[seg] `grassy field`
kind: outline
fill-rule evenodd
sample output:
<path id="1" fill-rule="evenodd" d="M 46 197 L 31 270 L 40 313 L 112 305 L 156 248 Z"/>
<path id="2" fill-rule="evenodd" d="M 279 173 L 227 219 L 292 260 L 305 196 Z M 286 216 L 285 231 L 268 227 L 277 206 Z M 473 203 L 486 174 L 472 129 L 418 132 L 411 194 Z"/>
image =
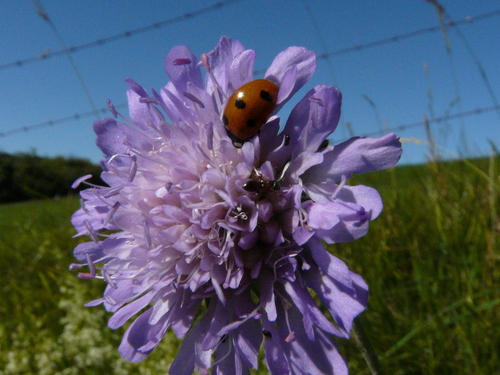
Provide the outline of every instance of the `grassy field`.
<path id="1" fill-rule="evenodd" d="M 386 206 L 382 214 L 373 224 L 367 236 L 355 242 L 333 246 L 330 250 L 346 261 L 353 270 L 363 275 L 371 289 L 369 309 L 360 317 L 387 374 L 500 374 L 500 361 L 498 353 L 500 346 L 500 206 L 499 158 L 492 158 L 402 167 L 357 177 L 351 183 L 373 186 L 381 192 Z M 123 331 L 112 331 L 106 327 L 108 316 L 101 307 L 87 308 L 82 304 L 100 296 L 103 286 L 98 280 L 86 281 L 77 279 L 74 272 L 68 272 L 68 265 L 73 261 L 72 251 L 78 240 L 71 238 L 74 233 L 69 222 L 70 215 L 79 205 L 78 200 L 69 198 L 56 201 L 43 201 L 0 206 L 0 284 L 2 299 L 0 306 L 0 374 L 166 374 L 179 342 L 169 336 L 147 360 L 139 364 L 130 364 L 120 358 L 117 349 Z M 352 341 L 339 340 L 340 349 L 348 360 L 352 374 L 370 374 L 360 352 Z"/>

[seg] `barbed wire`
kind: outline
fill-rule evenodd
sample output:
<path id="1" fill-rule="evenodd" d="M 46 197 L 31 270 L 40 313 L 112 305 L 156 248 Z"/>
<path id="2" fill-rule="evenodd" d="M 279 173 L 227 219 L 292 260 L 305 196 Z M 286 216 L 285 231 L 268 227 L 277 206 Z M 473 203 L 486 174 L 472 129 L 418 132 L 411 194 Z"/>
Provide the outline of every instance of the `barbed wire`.
<path id="1" fill-rule="evenodd" d="M 66 55 L 69 62 L 76 76 L 79 83 L 82 88 L 87 99 L 97 119 L 99 119 L 99 114 L 96 106 L 90 91 L 86 82 L 78 67 L 78 66 L 71 53 L 67 52 Z M 38 15 L 48 24 L 56 37 L 59 43 L 63 50 L 68 51 L 61 33 L 58 30 L 56 26 L 48 15 L 43 6 L 40 0 L 32 0 L 37 10 Z"/>
<path id="2" fill-rule="evenodd" d="M 365 133 L 360 136 L 366 137 L 380 135 L 385 133 L 392 132 L 403 131 L 415 127 L 424 126 L 425 124 L 438 123 L 465 117 L 482 114 L 488 112 L 500 110 L 500 105 L 493 106 L 476 108 L 472 110 L 462 112 L 429 119 L 412 123 L 389 127 L 384 131 L 379 130 L 373 132 Z M 94 115 L 94 111 L 88 111 L 90 112 L 79 113 L 69 116 L 62 117 L 58 119 L 47 121 L 32 125 L 17 128 L 4 132 L 0 132 L 0 138 L 2 138 L 19 133 L 27 132 L 34 129 L 49 127 L 65 122 L 78 120 L 86 117 L 90 117 Z M 105 107 L 98 109 L 99 112 L 104 114 L 109 112 L 109 107 Z M 123 103 L 115 106 L 115 108 L 118 109 L 127 107 L 127 103 Z"/>
<path id="3" fill-rule="evenodd" d="M 23 66 L 30 63 L 39 62 L 49 58 L 52 58 L 94 47 L 129 37 L 133 35 L 149 31 L 199 16 L 219 9 L 232 3 L 243 1 L 244 0 L 225 0 L 208 7 L 204 8 L 176 17 L 139 28 L 127 31 L 108 37 L 99 39 L 94 41 L 52 52 L 46 51 L 37 56 L 4 64 L 0 64 L 0 70 Z M 318 59 L 326 59 L 330 57 L 344 54 L 396 42 L 429 33 L 439 31 L 443 25 L 437 25 L 430 27 L 424 28 L 410 32 L 396 35 L 383 39 L 340 49 L 335 51 L 323 53 L 317 56 Z M 500 9 L 474 16 L 468 16 L 461 20 L 445 22 L 445 26 L 452 28 L 462 24 L 477 22 L 500 15 Z"/>
<path id="4" fill-rule="evenodd" d="M 411 128 L 423 126 L 427 123 L 428 124 L 436 123 L 440 123 L 456 119 L 475 115 L 479 115 L 488 112 L 496 111 L 500 110 L 500 105 L 493 105 L 495 106 L 483 107 L 478 108 L 471 110 L 462 112 L 433 118 L 428 118 L 424 120 L 412 123 L 395 126 L 390 126 L 384 131 L 380 130 L 363 134 L 362 136 L 367 137 L 375 136 L 388 133 L 389 132 L 401 132 Z"/>
<path id="5" fill-rule="evenodd" d="M 51 58 L 57 57 L 98 46 L 99 46 L 135 35 L 157 29 L 176 23 L 190 19 L 218 10 L 230 4 L 242 1 L 244 0 L 225 0 L 216 3 L 210 6 L 186 13 L 182 15 L 158 22 L 142 27 L 130 30 L 117 34 L 90 42 L 59 50 L 53 52 L 47 51 L 43 52 L 37 56 L 4 64 L 0 64 L 0 70 L 4 70 L 16 67 L 21 67 L 27 64 L 38 62 Z"/>
<path id="6" fill-rule="evenodd" d="M 347 53 L 361 50 L 372 47 L 377 47 L 385 44 L 392 43 L 429 33 L 439 31 L 441 30 L 442 24 L 430 27 L 424 28 L 410 32 L 396 35 L 375 41 L 353 46 L 318 55 L 317 58 L 327 58 L 333 56 L 342 55 Z M 462 24 L 471 23 L 488 19 L 493 17 L 500 16 L 500 9 L 475 16 L 468 16 L 461 20 L 444 22 L 444 25 L 450 28 L 456 27 Z"/>
<path id="7" fill-rule="evenodd" d="M 73 115 L 62 117 L 58 119 L 50 120 L 35 124 L 32 125 L 15 128 L 4 132 L 0 132 L 0 138 L 2 138 L 16 134 L 26 132 L 37 129 L 49 127 L 62 123 L 71 121 L 75 121 L 83 118 L 95 116 L 95 110 L 82 113 L 77 113 Z M 98 111 L 96 112 L 104 114 L 110 111 L 108 107 L 104 107 L 96 110 Z M 123 104 L 115 105 L 115 108 L 122 108 L 128 105 L 124 103 Z"/>
<path id="8" fill-rule="evenodd" d="M 103 39 L 47 54 L 42 58 L 53 57 L 75 52 L 79 50 L 106 43 L 139 33 L 147 31 L 207 13 L 223 7 L 231 3 L 242 1 L 243 0 L 225 0 L 208 7 L 167 20 L 137 29 L 132 30 Z M 421 29 L 411 32 L 395 35 L 391 37 L 329 52 L 318 55 L 317 59 L 327 59 L 330 57 L 358 51 L 368 48 L 375 47 L 422 35 L 426 33 L 441 31 L 442 24 Z M 80 113 L 31 125 L 24 126 L 3 132 L 0 132 L 0 138 L 2 138 L 19 133 L 52 126 L 62 123 L 76 120 L 94 115 L 94 111 Z M 465 23 L 471 23 L 475 21 L 485 20 L 493 17 L 500 16 L 500 9 L 475 16 L 470 16 L 458 21 L 448 21 L 445 26 L 452 28 Z M 430 123 L 444 121 L 447 119 L 451 119 L 478 114 L 488 111 L 499 110 L 500 106 L 495 105 L 490 107 L 479 108 L 471 111 L 466 111 L 429 120 Z M 33 58 L 7 64 L 0 65 L 0 70 L 7 68 L 5 67 L 21 66 L 27 62 L 40 61 L 40 58 Z M 394 127 L 391 129 L 396 131 L 418 126 L 423 126 L 424 122 L 420 121 L 415 123 Z M 105 113 L 109 109 L 107 107 L 96 110 L 101 113 Z M 365 136 L 379 134 L 382 132 L 378 131 L 371 133 L 365 134 Z M 123 103 L 115 106 L 118 108 L 127 106 L 127 104 Z M 255 73 L 260 73 L 262 70 L 256 70 Z"/>

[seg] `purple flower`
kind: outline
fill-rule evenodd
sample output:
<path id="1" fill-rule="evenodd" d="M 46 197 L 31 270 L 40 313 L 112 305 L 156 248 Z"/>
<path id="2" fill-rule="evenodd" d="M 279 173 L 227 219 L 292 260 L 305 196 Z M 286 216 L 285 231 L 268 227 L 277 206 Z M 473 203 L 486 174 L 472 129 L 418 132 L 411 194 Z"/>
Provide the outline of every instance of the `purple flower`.
<path id="1" fill-rule="evenodd" d="M 174 47 L 165 58 L 165 68 L 171 82 L 151 96 L 136 82 L 127 78 L 130 119 L 123 123 L 109 117 L 94 124 L 98 145 L 104 153 L 102 178 L 110 187 L 92 187 L 82 192 L 82 207 L 73 215 L 72 222 L 79 235 L 88 235 L 92 241 L 76 246 L 75 256 L 81 263 L 71 267 L 89 266 L 90 271 L 81 277 L 101 277 L 108 283 L 103 297 L 88 305 L 103 304 L 113 315 L 108 322 L 111 328 L 118 328 L 135 316 L 118 349 L 124 357 L 134 362 L 142 360 L 155 348 L 169 328 L 185 340 L 170 369 L 170 374 L 207 373 L 210 367 L 217 374 L 243 374 L 257 367 L 260 344 L 264 343 L 267 367 L 272 374 L 347 373 L 347 368 L 334 343 L 333 336 L 348 338 L 354 318 L 366 308 L 368 288 L 361 276 L 350 271 L 344 262 L 329 253 L 323 245 L 358 239 L 367 232 L 369 221 L 375 219 L 383 207 L 377 190 L 364 186 L 348 186 L 345 181 L 353 174 L 388 168 L 397 162 L 401 154 L 401 143 L 393 133 L 380 138 L 355 138 L 334 147 L 324 140 L 335 130 L 340 116 L 341 93 L 333 87 L 321 85 L 312 88 L 294 108 L 280 133 L 280 117 L 273 115 L 257 135 L 239 148 L 234 147 L 221 121 L 225 100 L 239 87 L 252 79 L 255 51 L 244 49 L 241 43 L 224 37 L 212 52 L 202 56 L 201 64 L 185 46 Z M 278 84 L 279 92 L 275 113 L 306 83 L 315 70 L 315 53 L 303 48 L 291 47 L 277 55 L 264 77 Z M 333 320 L 326 318 L 310 292 L 314 292 Z M 113 115 L 119 115 L 110 103 Z"/>

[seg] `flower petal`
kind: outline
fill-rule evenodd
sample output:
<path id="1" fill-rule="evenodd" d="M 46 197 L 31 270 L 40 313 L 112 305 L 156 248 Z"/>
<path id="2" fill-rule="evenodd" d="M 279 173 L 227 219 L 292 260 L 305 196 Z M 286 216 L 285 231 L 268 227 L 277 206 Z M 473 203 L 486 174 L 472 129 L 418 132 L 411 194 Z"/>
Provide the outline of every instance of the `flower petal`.
<path id="1" fill-rule="evenodd" d="M 318 238 L 312 237 L 310 241 L 308 241 L 306 249 L 309 251 L 314 261 L 321 270 L 322 272 L 346 287 L 347 288 L 352 289 L 352 282 L 350 272 L 346 264 L 338 258 L 329 253 Z"/>
<path id="2" fill-rule="evenodd" d="M 178 353 L 169 369 L 169 375 L 192 375 L 196 366 L 198 370 L 203 369 L 208 369 L 210 366 L 213 350 L 205 351 L 201 349 L 201 339 L 205 336 L 209 329 L 211 319 L 213 318 L 213 308 L 209 308 L 209 309 L 196 324 L 188 332 L 184 338 Z"/>
<path id="3" fill-rule="evenodd" d="M 283 132 L 290 136 L 290 145 L 293 149 L 292 157 L 296 156 L 305 150 L 317 152 L 319 148 L 324 140 L 335 130 L 340 117 L 341 95 L 340 91 L 333 87 L 329 86 L 317 86 L 312 90 L 310 90 L 300 102 L 295 107 L 292 111 Z"/>
<path id="4" fill-rule="evenodd" d="M 278 111 L 294 93 L 298 91 L 310 78 L 314 73 L 316 66 L 316 56 L 314 52 L 302 47 L 289 47 L 276 56 L 271 65 L 266 71 L 265 78 L 278 83 L 280 87 L 293 87 L 286 90 L 285 95 L 280 93 L 278 97 L 277 107 L 275 111 Z M 295 70 L 295 74 L 287 75 L 289 70 Z"/>
<path id="5" fill-rule="evenodd" d="M 378 216 L 382 210 L 383 206 L 382 199 L 380 195 L 376 189 L 367 186 L 361 185 L 356 186 L 344 186 L 339 192 L 336 198 L 340 201 L 354 203 L 364 208 L 364 210 L 370 214 L 370 220 L 374 220 Z"/>
<path id="6" fill-rule="evenodd" d="M 275 326 L 265 314 L 262 316 L 263 326 L 264 344 L 266 365 L 272 375 L 288 375 L 291 373 L 287 358 L 283 348 L 284 340 L 282 340 Z"/>
<path id="7" fill-rule="evenodd" d="M 190 82 L 199 87 L 203 87 L 203 82 L 201 73 L 196 56 L 185 46 L 174 46 L 167 55 L 164 62 L 166 72 L 177 91 L 180 94 L 187 91 L 187 84 Z"/>
<path id="8" fill-rule="evenodd" d="M 230 77 L 235 77 L 238 68 L 233 65 L 231 68 L 233 61 L 241 53 L 246 50 L 240 42 L 230 38 L 222 37 L 214 50 L 207 54 L 210 67 L 209 67 L 219 86 L 221 87 L 225 94 L 229 96 L 233 91 L 239 87 L 229 87 L 230 81 Z M 217 92 L 218 90 L 209 74 L 207 74 L 207 92 Z M 242 78 L 244 75 L 250 64 L 250 60 L 244 60 L 246 63 L 240 73 Z M 241 58 L 246 59 L 252 58 L 248 55 Z"/>
<path id="9" fill-rule="evenodd" d="M 401 144 L 398 137 L 392 133 L 379 138 L 362 138 L 356 137 L 336 146 L 330 151 L 324 152 L 324 160 L 322 164 L 313 167 L 307 171 L 303 177 L 305 184 L 318 182 L 325 179 L 339 182 L 343 176 L 348 178 L 355 174 L 364 173 L 388 168 L 394 166 L 399 159 L 402 153 Z"/>
<path id="10" fill-rule="evenodd" d="M 304 279 L 308 287 L 315 291 L 322 303 L 328 310 L 334 319 L 337 325 L 342 330 L 344 338 L 348 338 L 355 317 L 365 310 L 368 298 L 368 287 L 361 276 L 351 272 L 351 284 L 354 288 L 346 288 L 341 284 L 324 274 L 318 268 L 314 268 L 304 275 Z"/>
<path id="11" fill-rule="evenodd" d="M 322 330 L 314 327 L 314 342 L 309 339 L 302 323 L 303 316 L 293 304 L 285 313 L 281 307 L 280 314 L 283 324 L 278 324 L 278 330 L 283 342 L 283 348 L 290 367 L 292 369 L 292 373 L 317 375 L 332 374 L 348 375 L 347 365 L 338 352 L 337 348 L 331 337 L 326 335 Z M 288 324 L 284 323 L 284 314 L 288 315 Z M 287 327 L 292 327 L 293 332 L 289 332 Z M 289 336 L 293 333 L 293 337 Z"/>
<path id="12" fill-rule="evenodd" d="M 154 296 L 155 292 L 150 292 L 136 299 L 135 300 L 119 309 L 109 320 L 108 325 L 110 328 L 115 329 L 121 327 L 131 317 L 136 314 L 142 309 L 147 306 Z"/>
<path id="13" fill-rule="evenodd" d="M 159 339 L 158 333 L 163 330 L 164 322 L 163 320 L 154 325 L 149 325 L 149 318 L 153 309 L 149 309 L 138 317 L 129 327 L 125 333 L 119 347 L 119 351 L 122 355 L 125 358 L 132 362 L 139 362 L 146 358 L 157 345 L 163 335 Z"/>
<path id="14" fill-rule="evenodd" d="M 228 93 L 234 91 L 240 87 L 244 84 L 252 80 L 253 75 L 253 71 L 255 59 L 255 51 L 251 50 L 245 50 L 240 53 L 236 55 L 229 68 L 228 73 L 228 77 L 230 85 L 228 88 Z"/>

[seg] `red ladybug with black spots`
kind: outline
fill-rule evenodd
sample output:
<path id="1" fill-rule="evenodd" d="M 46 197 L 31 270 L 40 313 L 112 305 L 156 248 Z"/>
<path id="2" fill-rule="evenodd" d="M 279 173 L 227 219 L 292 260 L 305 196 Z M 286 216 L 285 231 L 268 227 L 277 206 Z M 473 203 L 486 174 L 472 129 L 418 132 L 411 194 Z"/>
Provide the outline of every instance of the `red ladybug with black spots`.
<path id="1" fill-rule="evenodd" d="M 279 89 L 277 84 L 267 79 L 258 79 L 247 83 L 236 90 L 229 98 L 223 113 L 222 120 L 229 136 L 232 140 L 235 147 L 242 147 L 243 143 L 257 134 L 260 129 L 266 122 L 275 108 Z"/>

